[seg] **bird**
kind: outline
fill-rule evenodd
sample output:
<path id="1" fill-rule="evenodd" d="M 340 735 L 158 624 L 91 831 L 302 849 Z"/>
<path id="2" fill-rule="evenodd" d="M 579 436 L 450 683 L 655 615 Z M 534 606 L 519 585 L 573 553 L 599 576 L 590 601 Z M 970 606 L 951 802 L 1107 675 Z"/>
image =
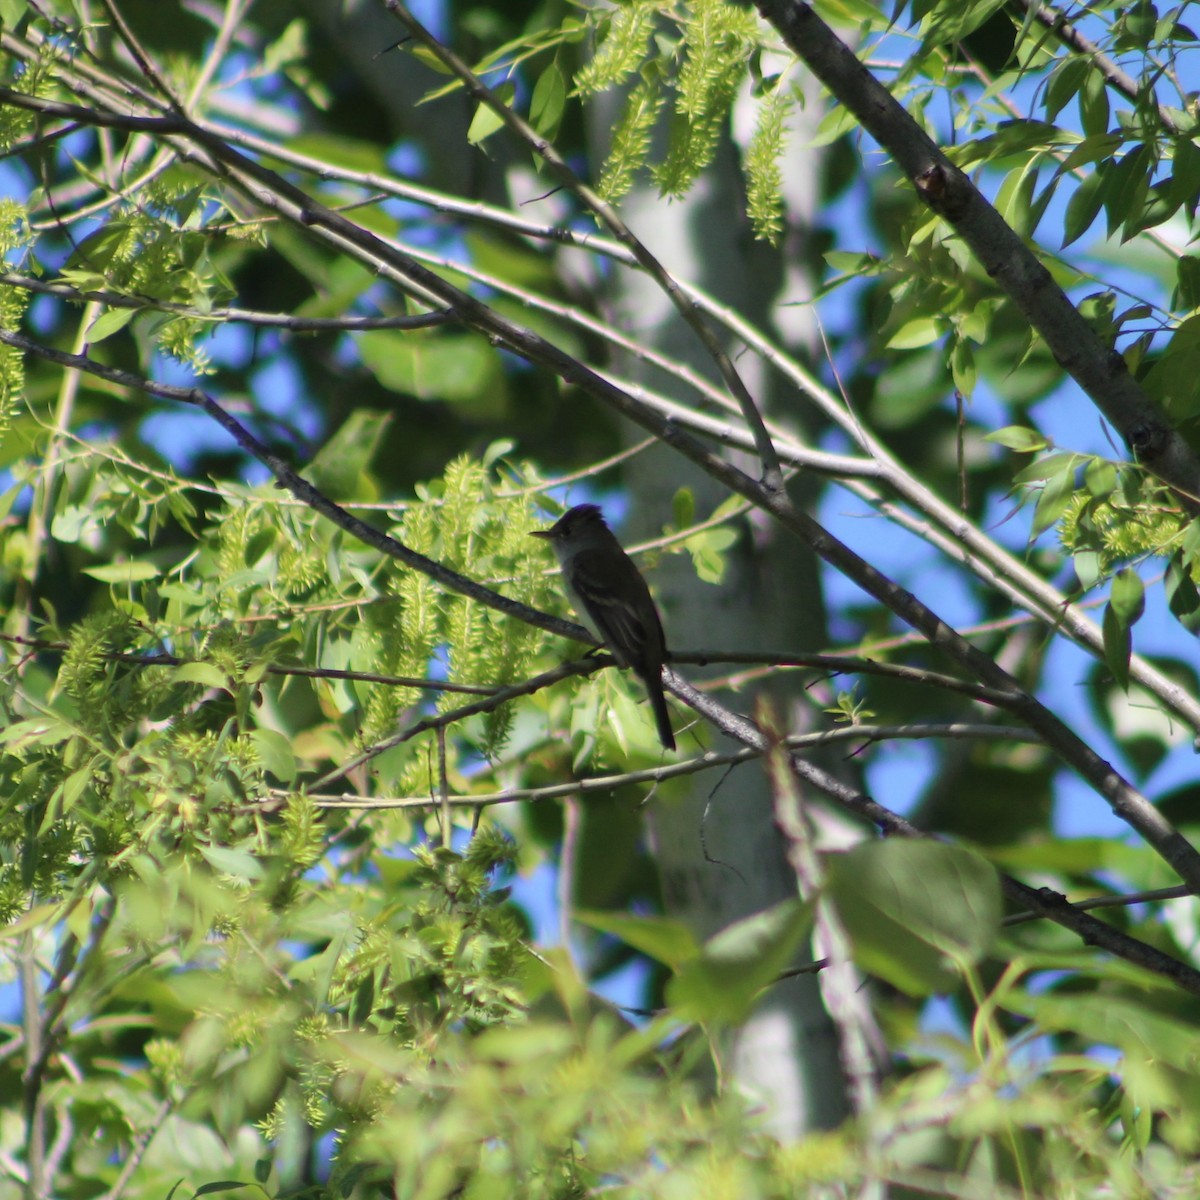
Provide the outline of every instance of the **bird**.
<path id="1" fill-rule="evenodd" d="M 644 684 L 655 719 L 659 738 L 665 750 L 674 750 L 676 746 L 662 683 L 662 669 L 668 655 L 660 617 L 642 575 L 606 524 L 601 509 L 595 504 L 580 504 L 569 509 L 549 528 L 531 534 L 549 542 L 560 564 L 566 591 L 577 613 L 584 619 L 622 668 L 632 670 Z"/>

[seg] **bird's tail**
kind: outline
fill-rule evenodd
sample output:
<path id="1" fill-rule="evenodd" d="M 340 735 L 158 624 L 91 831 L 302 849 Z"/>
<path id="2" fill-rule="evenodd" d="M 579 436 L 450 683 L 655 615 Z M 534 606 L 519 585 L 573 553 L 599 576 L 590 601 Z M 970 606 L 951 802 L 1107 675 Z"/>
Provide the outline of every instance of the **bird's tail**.
<path id="1" fill-rule="evenodd" d="M 665 750 L 672 750 L 676 748 L 668 707 L 666 702 L 660 675 L 658 678 L 644 678 L 649 701 L 653 710 L 659 738 Z"/>

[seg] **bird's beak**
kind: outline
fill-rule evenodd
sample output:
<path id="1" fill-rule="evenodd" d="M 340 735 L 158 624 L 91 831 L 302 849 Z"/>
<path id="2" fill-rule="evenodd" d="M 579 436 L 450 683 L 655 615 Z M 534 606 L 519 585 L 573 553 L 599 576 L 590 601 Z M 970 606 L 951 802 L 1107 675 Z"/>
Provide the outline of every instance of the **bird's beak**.
<path id="1" fill-rule="evenodd" d="M 552 537 L 552 532 L 549 530 L 538 530 L 534 531 L 531 531 L 529 536 L 540 538 L 548 539 Z"/>

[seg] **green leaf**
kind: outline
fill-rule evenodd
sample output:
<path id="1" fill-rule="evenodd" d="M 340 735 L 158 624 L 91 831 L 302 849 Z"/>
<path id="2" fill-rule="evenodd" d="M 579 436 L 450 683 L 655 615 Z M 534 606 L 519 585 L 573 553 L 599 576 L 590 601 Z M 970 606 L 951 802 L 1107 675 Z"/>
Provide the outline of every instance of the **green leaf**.
<path id="1" fill-rule="evenodd" d="M 1089 60 L 1081 56 L 1071 56 L 1061 61 L 1052 73 L 1047 84 L 1043 112 L 1046 120 L 1053 121 L 1061 110 L 1078 92 L 1094 68 Z"/>
<path id="2" fill-rule="evenodd" d="M 413 46 L 407 48 L 414 58 L 437 73 L 444 75 L 453 75 L 451 68 L 432 50 L 424 46 Z M 455 85 L 446 90 L 452 90 L 459 85 L 456 78 Z"/>
<path id="3" fill-rule="evenodd" d="M 1184 562 L 1190 564 L 1200 550 L 1200 517 L 1191 521 L 1184 531 L 1181 546 Z"/>
<path id="4" fill-rule="evenodd" d="M 856 964 L 914 997 L 949 990 L 957 985 L 961 967 L 977 962 L 988 952 L 999 930 L 1001 900 L 998 877 L 990 862 L 971 849 L 927 840 L 893 840 L 863 844 L 846 853 L 829 855 L 827 893 L 836 907 L 849 936 Z"/>
<path id="5" fill-rule="evenodd" d="M 1035 538 L 1055 524 L 1071 501 L 1075 485 L 1075 473 L 1073 469 L 1065 469 L 1047 479 L 1038 497 L 1031 525 L 1031 537 Z"/>
<path id="6" fill-rule="evenodd" d="M 1081 550 L 1074 554 L 1072 560 L 1076 575 L 1083 590 L 1089 590 L 1098 583 L 1101 576 L 1101 565 L 1099 552 L 1092 550 Z"/>
<path id="7" fill-rule="evenodd" d="M 90 344 L 95 345 L 122 329 L 137 315 L 137 310 L 132 308 L 113 308 L 99 315 L 87 329 L 86 338 Z"/>
<path id="8" fill-rule="evenodd" d="M 1105 133 L 1086 137 L 1074 147 L 1059 166 L 1059 173 L 1073 172 L 1082 166 L 1097 162 L 1103 163 L 1112 157 L 1123 141 L 1121 134 L 1109 134 Z"/>
<path id="9" fill-rule="evenodd" d="M 944 323 L 940 318 L 922 316 L 906 322 L 889 337 L 886 343 L 887 347 L 897 349 L 910 349 L 923 347 L 936 341 L 943 333 Z"/>
<path id="10" fill-rule="evenodd" d="M 1105 191 L 1104 204 L 1108 219 L 1108 236 L 1113 236 L 1118 228 L 1122 228 L 1122 241 L 1129 240 L 1142 216 L 1149 185 L 1153 162 L 1150 148 L 1143 144 L 1125 154 L 1111 170 L 1108 186 Z"/>
<path id="11" fill-rule="evenodd" d="M 964 3 L 960 0 L 949 0 L 951 2 L 939 4 L 926 21 L 923 31 L 925 43 L 934 47 L 958 42 L 984 24 L 1004 4 L 1005 0 L 975 0 L 971 3 Z"/>
<path id="12" fill-rule="evenodd" d="M 1038 156 L 1029 157 L 1028 150 L 1043 151 L 1058 147 L 1062 141 L 1062 132 L 1049 122 L 1024 118 L 999 122 L 988 135 L 965 144 L 957 149 L 956 164 L 964 168 L 978 161 L 994 162 L 1002 158 L 1014 158 L 1029 159 L 1031 165 L 1036 165 Z"/>
<path id="13" fill-rule="evenodd" d="M 1110 990 L 1102 994 L 1043 994 L 1025 990 L 1013 991 L 1006 995 L 1005 1006 L 1032 1018 L 1047 1030 L 1066 1031 L 1089 1042 L 1115 1047 L 1138 1059 L 1163 1061 L 1191 1074 L 1196 1045 L 1195 1027 L 1189 1020 L 1158 1011 L 1154 1002 L 1154 988 L 1163 986 L 1161 978 L 1144 972 L 1144 998 L 1116 995 Z"/>
<path id="14" fill-rule="evenodd" d="M 1084 483 L 1090 495 L 1097 498 L 1108 496 L 1115 489 L 1117 482 L 1117 472 L 1115 464 L 1103 459 L 1093 458 L 1085 469 L 1084 478 Z"/>
<path id="15" fill-rule="evenodd" d="M 679 487 L 672 497 L 672 522 L 676 529 L 682 530 L 691 526 L 695 520 L 695 499 L 691 488 L 685 487 Z"/>
<path id="16" fill-rule="evenodd" d="M 477 146 L 502 127 L 504 123 L 504 118 L 489 105 L 481 102 L 478 106 L 467 133 L 468 144 Z M 511 82 L 507 82 L 492 90 L 494 95 L 504 106 L 510 105 L 515 94 L 515 85 Z"/>
<path id="17" fill-rule="evenodd" d="M 1195 418 L 1200 412 L 1200 391 L 1195 384 L 1200 377 L 1200 313 L 1189 317 L 1178 325 L 1164 351 L 1144 377 L 1144 386 L 1163 406 L 1171 418 L 1181 423 Z"/>
<path id="18" fill-rule="evenodd" d="M 1033 202 L 1033 192 L 1038 178 L 1036 158 L 1009 172 L 998 189 L 994 203 L 995 208 L 1009 225 L 1023 238 L 1029 237 L 1033 232 L 1038 214 L 1037 209 Z"/>
<path id="19" fill-rule="evenodd" d="M 314 130 L 307 130 L 302 134 L 285 142 L 288 149 L 294 153 L 305 155 L 327 165 L 367 173 L 384 173 L 387 169 L 386 155 L 379 144 L 349 136 L 342 129 L 336 136 Z"/>
<path id="20" fill-rule="evenodd" d="M 1164 580 L 1164 588 L 1170 611 L 1188 631 L 1194 634 L 1200 632 L 1200 595 L 1191 573 L 1185 565 L 1183 551 L 1177 551 L 1169 561 Z"/>
<path id="21" fill-rule="evenodd" d="M 58 744 L 70 738 L 75 732 L 74 728 L 65 722 L 51 716 L 43 716 L 35 718 L 13 722 L 0 729 L 0 745 L 6 745 L 14 753 L 19 753 L 32 746 L 49 746 Z"/>
<path id="22" fill-rule="evenodd" d="M 84 573 L 102 582 L 109 583 L 135 583 L 158 578 L 162 572 L 155 564 L 144 561 L 130 561 L 121 563 L 82 568 Z"/>
<path id="23" fill-rule="evenodd" d="M 74 772 L 61 784 L 61 814 L 66 814 L 72 809 L 92 781 L 93 775 L 93 768 L 90 763 L 89 766 Z"/>
<path id="24" fill-rule="evenodd" d="M 351 498 L 371 501 L 378 499 L 377 491 L 369 477 L 369 470 L 391 423 L 392 415 L 363 408 L 355 408 L 335 433 L 324 445 L 311 464 L 310 476 L 314 485 L 338 499 Z"/>
<path id="25" fill-rule="evenodd" d="M 1170 183 L 1170 198 L 1186 206 L 1189 216 L 1194 219 L 1200 194 L 1200 148 L 1193 138 L 1183 137 L 1174 141 L 1173 168 Z"/>
<path id="26" fill-rule="evenodd" d="M 834 250 L 824 252 L 823 258 L 832 269 L 846 275 L 858 276 L 863 275 L 878 275 L 883 271 L 883 264 L 878 256 L 869 252 L 855 252 Z"/>
<path id="27" fill-rule="evenodd" d="M 1080 458 L 1075 452 L 1065 451 L 1052 454 L 1037 460 L 1023 468 L 1014 476 L 1014 483 L 1028 483 L 1050 479 L 1068 472 L 1073 472 Z"/>
<path id="28" fill-rule="evenodd" d="M 1084 79 L 1079 95 L 1080 118 L 1085 135 L 1094 135 L 1107 133 L 1110 113 L 1106 82 L 1101 72 L 1093 69 L 1089 71 Z"/>
<path id="29" fill-rule="evenodd" d="M 530 108 L 530 122 L 542 137 L 553 139 L 556 135 L 563 115 L 567 93 L 566 81 L 557 61 L 553 61 L 541 74 L 534 88 Z"/>
<path id="30" fill-rule="evenodd" d="M 668 1002 L 684 1016 L 704 1023 L 715 1021 L 736 1024 L 746 1019 L 761 990 L 771 984 L 791 960 L 812 929 L 812 907 L 797 899 L 791 899 L 728 926 L 708 941 L 699 955 L 684 962 L 666 988 Z"/>
<path id="31" fill-rule="evenodd" d="M 826 146 L 858 128 L 858 119 L 845 104 L 833 104 L 821 119 L 821 124 L 817 126 L 817 132 L 809 141 L 810 146 Z"/>
<path id="32" fill-rule="evenodd" d="M 1105 871 L 1116 873 L 1139 872 L 1137 864 L 1143 852 L 1129 845 L 1103 838 L 1093 837 L 1025 842 L 990 849 L 989 853 L 998 867 L 1018 873 L 1059 873 L 1085 875 Z"/>
<path id="33" fill-rule="evenodd" d="M 832 23 L 844 23 L 856 26 L 868 22 L 873 23 L 879 19 L 879 8 L 868 0 L 823 0 L 820 8 L 823 18 Z"/>
<path id="34" fill-rule="evenodd" d="M 384 387 L 391 391 L 425 400 L 436 400 L 463 405 L 463 413 L 496 417 L 504 412 L 507 401 L 507 390 L 498 354 L 485 340 L 466 335 L 415 336 L 388 330 L 362 333 L 358 339 L 359 351 L 364 362 Z"/>
<path id="35" fill-rule="evenodd" d="M 212 663 L 196 661 L 182 664 L 170 670 L 170 679 L 176 683 L 192 683 L 219 689 L 227 690 L 231 683 L 226 673 Z"/>
<path id="36" fill-rule="evenodd" d="M 985 435 L 984 440 L 996 443 L 1018 452 L 1036 452 L 1048 448 L 1049 442 L 1037 430 L 1020 426 L 1008 426 Z"/>
<path id="37" fill-rule="evenodd" d="M 682 922 L 660 917 L 643 917 L 589 910 L 578 910 L 573 913 L 574 919 L 595 930 L 612 935 L 645 955 L 674 969 L 700 953 L 700 947 L 691 931 Z"/>
<path id="38" fill-rule="evenodd" d="M 485 230 L 473 230 L 462 234 L 472 263 L 479 271 L 534 290 L 552 290 L 558 283 L 554 261 L 541 250 L 521 242 L 503 238 Z M 534 327 L 534 315 L 526 308 L 522 314 L 520 305 L 513 309 L 515 319 Z M 547 325 L 547 331 L 553 329 L 556 335 L 561 335 L 561 325 L 556 327 Z"/>
<path id="39" fill-rule="evenodd" d="M 94 506 L 68 504 L 56 513 L 51 524 L 51 533 L 55 540 L 62 543 L 71 544 L 77 543 L 87 531 L 94 529 L 100 520 Z"/>
<path id="40" fill-rule="evenodd" d="M 297 771 L 297 761 L 291 740 L 278 731 L 259 728 L 251 732 L 251 739 L 256 747 L 263 767 L 282 782 L 289 783 L 295 778 Z"/>
<path id="41" fill-rule="evenodd" d="M 218 872 L 243 881 L 258 881 L 264 877 L 263 867 L 249 851 L 234 848 L 201 843 L 197 843 L 196 849 Z"/>
<path id="42" fill-rule="evenodd" d="M 707 530 L 688 538 L 684 544 L 691 557 L 698 577 L 701 581 L 712 584 L 718 584 L 723 580 L 728 563 L 727 551 L 737 542 L 738 534 L 733 528 L 720 527 Z"/>
<path id="43" fill-rule="evenodd" d="M 1083 179 L 1070 197 L 1064 217 L 1063 228 L 1062 249 L 1076 240 L 1092 226 L 1104 202 L 1106 191 L 1106 177 L 1099 171 L 1095 171 Z"/>
<path id="44" fill-rule="evenodd" d="M 290 21 L 277 38 L 267 44 L 261 51 L 263 71 L 267 74 L 275 74 L 301 61 L 306 53 L 307 27 L 304 21 L 297 18 Z"/>
<path id="45" fill-rule="evenodd" d="M 1176 264 L 1176 284 L 1174 296 L 1174 302 L 1177 307 L 1187 310 L 1200 308 L 1200 256 L 1192 254 L 1184 254 L 1179 257 Z"/>
<path id="46" fill-rule="evenodd" d="M 1129 628 L 1140 619 L 1144 611 L 1144 584 L 1134 569 L 1127 566 L 1115 576 L 1111 590 L 1110 603 L 1118 619 Z"/>
<path id="47" fill-rule="evenodd" d="M 956 389 L 968 400 L 974 392 L 977 376 L 973 350 L 969 341 L 961 337 L 956 339 L 951 350 L 950 363 L 952 376 Z"/>
<path id="48" fill-rule="evenodd" d="M 1105 607 L 1102 625 L 1105 660 L 1117 683 L 1123 690 L 1127 690 L 1129 683 L 1129 662 L 1132 650 L 1132 641 L 1129 627 L 1118 618 L 1110 602 Z"/>

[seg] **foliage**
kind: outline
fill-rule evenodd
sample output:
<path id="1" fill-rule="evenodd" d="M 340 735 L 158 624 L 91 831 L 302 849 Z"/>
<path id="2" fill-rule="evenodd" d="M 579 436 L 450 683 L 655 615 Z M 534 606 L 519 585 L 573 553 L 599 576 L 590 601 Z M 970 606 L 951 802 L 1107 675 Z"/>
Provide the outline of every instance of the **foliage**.
<path id="1" fill-rule="evenodd" d="M 1192 855 L 1200 808 L 1176 746 L 1200 735 L 1194 631 L 1200 627 L 1200 534 L 1193 499 L 1120 450 L 1103 453 L 1044 336 L 954 227 L 919 200 L 836 102 L 801 151 L 800 65 L 750 7 L 718 1 L 456 10 L 457 61 L 420 36 L 387 61 L 425 75 L 428 102 L 398 141 L 361 69 L 285 5 L 180 12 L 178 24 L 134 0 L 104 6 L 104 30 L 64 3 L 0 6 L 8 64 L 0 108 L 6 179 L 25 194 L 0 203 L 0 597 L 0 911 L 10 1003 L 0 1053 L 0 1194 L 144 1197 L 255 1187 L 270 1196 L 820 1196 L 885 1185 L 914 1194 L 1186 1196 L 1196 1192 L 1195 897 L 1113 905 L 1119 948 L 1015 911 L 1013 875 L 1034 902 L 1165 888 L 1179 879 L 1148 835 L 1061 837 L 1051 814 L 1075 788 L 1127 819 L 1138 797 Z M 857 675 L 795 702 L 795 734 L 850 744 L 874 795 L 855 792 L 856 847 L 790 857 L 799 893 L 704 937 L 671 916 L 640 823 L 643 804 L 674 805 L 690 772 L 758 769 L 717 755 L 699 716 L 664 760 L 636 681 L 568 645 L 536 614 L 569 615 L 551 561 L 528 536 L 563 499 L 619 498 L 622 440 L 607 401 L 673 446 L 734 447 L 711 508 L 681 483 L 644 565 L 695 574 L 697 605 L 740 587 L 782 493 L 765 502 L 744 462 L 755 444 L 742 412 L 713 383 L 751 360 L 754 400 L 785 384 L 770 430 L 790 481 L 834 479 L 890 525 L 866 550 L 877 577 L 812 540 L 863 591 L 829 602 L 834 659 L 748 658 L 712 681 L 737 690 L 802 666 Z M 1043 288 L 1068 292 L 1096 339 L 1078 355 L 1122 376 L 1196 448 L 1200 273 L 1191 245 L 1200 195 L 1195 107 L 1179 85 L 1197 50 L 1187 7 L 1088 5 L 1085 54 L 1030 8 L 956 0 L 817 5 L 1037 255 Z M 610 204 L 646 183 L 678 201 L 717 171 L 733 110 L 746 186 L 745 220 L 776 267 L 817 271 L 828 361 L 687 279 L 670 281 L 681 319 L 717 329 L 737 364 L 699 373 L 665 340 L 619 326 L 605 285 L 634 259 L 652 272 L 656 241 L 614 225 L 569 173 L 585 161 Z M 739 1090 L 724 1042 L 832 925 L 871 978 L 886 1078 L 844 1125 L 785 1142 Z M 522 900 L 552 865 L 579 943 L 545 947 Z M 657 971 L 640 1023 L 598 995 L 598 979 L 634 960 Z M 820 145 L 821 212 L 798 239 L 785 168 Z M 533 156 L 554 219 L 493 203 Z M 918 733 L 930 768 L 917 803 L 900 818 L 902 742 Z M 596 151 L 581 126 L 615 92 L 610 145 Z M 970 644 L 934 619 L 948 577 Z M 796 551 L 784 540 L 755 570 L 784 580 Z M 474 107 L 449 139 L 439 122 L 467 86 Z M 1154 619 L 1164 651 L 1152 662 L 1136 651 Z M 653 364 L 654 384 L 628 384 L 629 359 Z M 844 497 L 814 507 L 835 525 Z"/>

